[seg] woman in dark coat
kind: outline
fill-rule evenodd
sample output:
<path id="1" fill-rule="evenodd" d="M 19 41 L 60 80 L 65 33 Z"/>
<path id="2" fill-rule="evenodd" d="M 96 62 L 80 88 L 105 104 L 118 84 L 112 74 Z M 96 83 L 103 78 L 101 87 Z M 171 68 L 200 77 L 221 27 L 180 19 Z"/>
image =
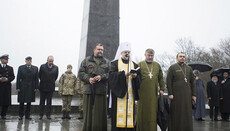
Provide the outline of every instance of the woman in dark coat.
<path id="1" fill-rule="evenodd" d="M 209 102 L 210 110 L 210 116 L 211 120 L 219 121 L 218 120 L 218 114 L 220 103 L 221 98 L 222 100 L 222 94 L 221 85 L 219 81 L 218 83 L 218 78 L 217 74 L 213 73 L 211 74 L 212 80 L 207 83 L 207 93 Z M 212 111 L 216 110 L 215 111 L 215 112 Z M 214 115 L 214 119 L 213 117 Z"/>
<path id="2" fill-rule="evenodd" d="M 201 118 L 205 117 L 205 90 L 203 82 L 199 77 L 200 72 L 198 70 L 194 70 L 193 72 L 195 77 L 196 89 L 196 98 L 197 96 L 196 104 L 197 106 L 195 110 L 194 111 L 194 117 L 196 120 L 200 120 L 203 121 L 203 119 Z"/>

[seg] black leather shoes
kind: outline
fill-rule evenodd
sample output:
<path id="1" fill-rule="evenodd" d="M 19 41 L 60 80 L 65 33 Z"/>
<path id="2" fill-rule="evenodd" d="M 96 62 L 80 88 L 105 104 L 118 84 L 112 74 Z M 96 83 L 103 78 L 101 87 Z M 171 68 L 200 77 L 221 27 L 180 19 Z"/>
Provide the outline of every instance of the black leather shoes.
<path id="1" fill-rule="evenodd" d="M 43 118 L 43 116 L 41 116 L 40 115 L 39 120 L 42 120 Z"/>
<path id="2" fill-rule="evenodd" d="M 1 116 L 1 119 L 5 120 L 6 118 L 6 116 Z"/>
<path id="3" fill-rule="evenodd" d="M 218 118 L 215 118 L 214 121 L 219 121 Z"/>
<path id="4" fill-rule="evenodd" d="M 33 118 L 29 117 L 26 117 L 27 120 L 31 120 Z"/>
<path id="5" fill-rule="evenodd" d="M 24 118 L 22 117 L 17 118 L 20 120 L 21 120 Z"/>
<path id="6" fill-rule="evenodd" d="M 230 122 L 230 119 L 228 119 L 224 121 L 229 122 Z"/>
<path id="7" fill-rule="evenodd" d="M 46 117 L 48 118 L 46 119 L 51 120 L 51 117 L 49 116 Z"/>

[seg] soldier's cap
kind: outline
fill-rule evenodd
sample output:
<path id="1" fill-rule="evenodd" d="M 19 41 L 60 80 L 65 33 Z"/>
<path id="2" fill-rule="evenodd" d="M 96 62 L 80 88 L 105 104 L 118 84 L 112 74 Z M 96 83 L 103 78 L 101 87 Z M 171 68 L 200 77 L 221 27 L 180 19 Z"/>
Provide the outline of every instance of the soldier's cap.
<path id="1" fill-rule="evenodd" d="M 8 60 L 9 59 L 9 55 L 7 54 L 5 54 L 1 56 L 0 59 L 4 59 Z"/>
<path id="2" fill-rule="evenodd" d="M 72 68 L 72 66 L 73 65 L 69 64 L 67 65 L 67 69 L 70 68 Z"/>
<path id="3" fill-rule="evenodd" d="M 29 56 L 24 59 L 26 60 L 31 60 L 32 58 L 33 57 Z"/>

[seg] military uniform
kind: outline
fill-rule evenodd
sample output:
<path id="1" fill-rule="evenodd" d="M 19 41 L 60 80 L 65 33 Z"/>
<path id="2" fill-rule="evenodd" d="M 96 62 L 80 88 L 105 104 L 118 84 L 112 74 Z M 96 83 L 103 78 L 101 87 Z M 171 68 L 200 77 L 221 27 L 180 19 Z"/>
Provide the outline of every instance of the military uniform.
<path id="1" fill-rule="evenodd" d="M 6 79 L 7 77 L 8 81 L 4 82 L 0 81 L 0 106 L 2 107 L 1 114 L 2 119 L 5 119 L 6 113 L 9 105 L 10 107 L 11 103 L 11 83 L 14 79 L 15 78 L 14 74 L 13 69 L 12 67 L 6 64 L 1 63 L 0 66 L 0 78 L 2 79 Z M 0 57 L 0 59 L 8 59 L 8 55 L 4 55 Z"/>
<path id="2" fill-rule="evenodd" d="M 69 113 L 71 110 L 71 106 L 72 96 L 75 94 L 76 90 L 77 79 L 75 75 L 71 72 L 66 71 L 64 74 L 63 73 L 59 80 L 59 94 L 61 94 L 63 103 L 62 110 L 63 114 L 63 118 L 70 118 Z"/>
<path id="3" fill-rule="evenodd" d="M 96 130 L 103 130 L 103 131 L 107 130 L 107 121 L 106 100 L 106 96 L 108 83 L 109 71 L 109 61 L 103 57 L 99 58 L 94 57 L 94 55 L 85 58 L 82 62 L 79 71 L 78 75 L 80 79 L 80 80 L 84 82 L 83 87 L 83 111 L 84 109 L 83 116 L 83 131 Z M 102 76 L 100 81 L 90 85 L 89 80 L 90 78 L 96 76 L 94 75 L 98 75 Z"/>

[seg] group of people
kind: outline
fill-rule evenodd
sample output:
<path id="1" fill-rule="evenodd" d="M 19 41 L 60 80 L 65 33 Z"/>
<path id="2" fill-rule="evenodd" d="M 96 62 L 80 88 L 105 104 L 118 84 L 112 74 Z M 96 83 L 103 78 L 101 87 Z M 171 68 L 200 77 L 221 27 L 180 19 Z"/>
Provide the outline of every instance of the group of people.
<path id="1" fill-rule="evenodd" d="M 19 111 L 19 120 L 22 120 L 25 115 L 25 119 L 31 120 L 30 113 L 31 106 L 31 102 L 35 102 L 35 93 L 39 90 L 40 95 L 39 114 L 39 120 L 43 119 L 44 114 L 46 115 L 47 119 L 51 119 L 52 96 L 56 86 L 55 83 L 58 77 L 58 67 L 54 63 L 54 56 L 48 56 L 46 63 L 40 66 L 39 71 L 37 66 L 32 65 L 32 57 L 29 56 L 25 58 L 25 64 L 20 66 L 19 66 L 17 75 L 16 84 L 16 89 L 18 93 Z M 2 55 L 0 58 L 1 59 L 0 72 L 0 106 L 2 107 L 1 114 L 1 119 L 6 119 L 6 115 L 8 108 L 11 104 L 11 83 L 15 78 L 14 72 L 12 67 L 7 64 L 8 63 L 9 55 Z M 69 119 L 71 118 L 69 114 L 71 109 L 71 105 L 72 97 L 75 93 L 80 91 L 79 85 L 77 85 L 79 80 L 72 72 L 72 65 L 67 65 L 67 71 L 60 76 L 59 85 L 59 93 L 62 97 L 63 104 L 62 109 L 63 115 L 62 119 Z M 24 105 L 26 102 L 26 108 L 24 111 Z M 46 102 L 46 112 L 44 112 L 45 106 Z"/>
<path id="2" fill-rule="evenodd" d="M 92 55 L 87 57 L 83 60 L 79 69 L 78 75 L 83 84 L 84 91 L 83 94 L 83 124 L 82 131 L 89 131 L 94 130 L 103 131 L 107 130 L 107 109 L 106 98 L 110 98 L 110 102 L 108 104 L 111 109 L 111 119 L 112 131 L 132 130 L 143 131 L 147 130 L 150 131 L 157 131 L 157 119 L 158 99 L 158 95 L 164 95 L 165 83 L 163 79 L 163 73 L 160 65 L 153 60 L 155 53 L 153 49 L 147 49 L 144 54 L 146 59 L 136 64 L 136 63 L 131 60 L 131 45 L 128 43 L 121 43 L 119 46 L 114 60 L 110 62 L 103 55 L 104 48 L 102 44 L 97 44 L 95 47 Z M 185 64 L 185 53 L 178 53 L 176 57 L 178 62 L 169 68 L 166 83 L 168 90 L 170 102 L 170 110 L 169 131 L 193 131 L 192 118 L 192 106 L 191 102 L 193 98 L 196 102 L 196 90 L 192 68 Z"/>
<path id="3" fill-rule="evenodd" d="M 222 76 L 217 72 L 215 71 L 212 72 L 210 76 L 211 77 L 211 81 L 207 82 L 207 93 L 208 103 L 210 107 L 210 113 L 209 111 L 210 118 L 211 120 L 218 121 L 218 114 L 220 110 L 221 114 L 222 121 L 228 121 L 229 123 L 230 105 L 230 83 L 229 74 L 228 70 L 224 70 Z M 195 119 L 203 121 L 204 120 L 203 117 L 205 117 L 205 93 L 203 81 L 199 78 L 199 71 L 194 71 L 194 75 L 196 76 L 197 98 L 197 108 L 194 113 L 194 117 Z"/>
<path id="4" fill-rule="evenodd" d="M 145 60 L 135 64 L 131 59 L 131 43 L 120 43 L 114 60 L 110 61 L 103 56 L 104 48 L 102 44 L 97 44 L 94 49 L 92 55 L 85 58 L 81 63 L 77 77 L 72 72 L 72 65 L 67 65 L 67 71 L 59 78 L 59 93 L 62 97 L 63 104 L 62 109 L 63 115 L 62 119 L 70 119 L 70 114 L 72 97 L 76 92 L 80 92 L 78 87 L 82 87 L 83 98 L 83 113 L 81 110 L 83 121 L 82 131 L 93 131 L 91 130 L 103 131 L 107 130 L 107 107 L 111 108 L 111 119 L 112 131 L 132 130 L 143 131 L 157 131 L 157 126 L 158 95 L 164 95 L 165 84 L 168 90 L 168 96 L 170 101 L 169 114 L 169 131 L 193 131 L 192 116 L 194 112 L 194 118 L 200 120 L 204 117 L 204 94 L 204 84 L 199 78 L 199 71 L 193 71 L 191 67 L 185 64 L 185 53 L 181 52 L 177 54 L 176 58 L 177 62 L 169 67 L 166 80 L 166 85 L 163 78 L 163 74 L 160 64 L 154 61 L 154 57 L 155 53 L 153 49 L 146 49 L 145 54 Z M 18 102 L 20 103 L 19 114 L 20 121 L 24 115 L 24 103 L 27 103 L 25 114 L 25 119 L 30 119 L 30 110 L 31 102 L 35 102 L 35 91 L 40 90 L 40 110 L 39 119 L 43 119 L 45 100 L 47 100 L 46 115 L 50 120 L 51 110 L 52 95 L 55 88 L 55 82 L 58 77 L 58 67 L 53 64 L 54 59 L 53 56 L 49 56 L 46 63 L 40 66 L 39 72 L 37 67 L 32 65 L 32 58 L 28 56 L 25 60 L 26 64 L 19 67 L 17 77 L 16 87 L 18 92 Z M 228 105 L 222 107 L 222 118 L 227 121 L 229 120 L 229 101 L 223 101 L 229 98 L 229 80 L 226 73 L 223 81 L 218 82 L 217 74 L 211 74 L 212 80 L 207 85 L 207 90 L 210 108 L 210 118 L 216 120 L 218 111 L 219 105 Z M 13 68 L 7 65 L 8 59 L 8 55 L 1 56 L 0 75 L 0 106 L 2 106 L 1 118 L 5 119 L 7 109 L 11 102 L 11 82 L 15 77 L 13 72 Z M 192 111 L 192 100 L 198 103 L 196 110 Z M 108 104 L 107 99 L 110 99 Z M 213 114 L 213 108 L 215 111 Z"/>

